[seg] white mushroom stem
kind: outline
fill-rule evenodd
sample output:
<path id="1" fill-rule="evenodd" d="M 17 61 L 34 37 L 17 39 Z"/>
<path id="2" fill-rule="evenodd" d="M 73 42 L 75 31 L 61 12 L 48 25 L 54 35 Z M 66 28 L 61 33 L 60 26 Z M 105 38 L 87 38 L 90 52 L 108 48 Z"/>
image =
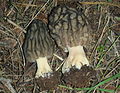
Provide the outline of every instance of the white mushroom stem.
<path id="1" fill-rule="evenodd" d="M 68 57 L 63 65 L 62 70 L 63 73 L 68 72 L 69 72 L 70 68 L 74 67 L 78 69 L 80 69 L 83 65 L 87 65 L 88 67 L 89 63 L 89 62 L 85 54 L 85 52 L 83 48 L 83 46 L 77 46 L 73 47 L 68 47 L 69 54 Z"/>
<path id="2" fill-rule="evenodd" d="M 37 70 L 35 78 L 36 77 L 37 78 L 41 76 L 44 77 L 49 76 L 52 72 L 52 70 L 48 63 L 47 58 L 45 57 L 40 57 L 36 60 L 37 64 Z"/>

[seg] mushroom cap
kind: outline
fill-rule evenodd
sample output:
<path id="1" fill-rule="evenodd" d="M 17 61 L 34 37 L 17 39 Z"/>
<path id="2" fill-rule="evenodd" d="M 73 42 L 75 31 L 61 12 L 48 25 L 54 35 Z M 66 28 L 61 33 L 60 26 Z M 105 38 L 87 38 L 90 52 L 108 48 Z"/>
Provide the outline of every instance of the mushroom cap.
<path id="1" fill-rule="evenodd" d="M 85 48 L 89 49 L 91 45 L 93 45 L 95 39 L 95 35 L 93 31 L 91 29 L 90 25 L 88 24 L 87 17 L 83 14 L 85 13 L 82 13 L 80 9 L 74 8 L 69 7 L 65 5 L 58 5 L 58 6 L 53 8 L 49 16 L 49 23 L 48 23 L 51 36 L 52 36 L 57 43 L 61 48 L 65 49 L 67 46 L 72 47 L 80 45 L 85 47 Z"/>
<path id="2" fill-rule="evenodd" d="M 27 33 L 25 35 L 25 40 L 23 46 L 23 48 L 26 60 L 30 62 L 33 62 L 40 57 L 51 57 L 55 49 L 55 44 L 49 33 L 49 31 L 46 24 L 41 21 L 42 20 L 36 19 L 29 25 L 29 27 L 27 29 Z"/>

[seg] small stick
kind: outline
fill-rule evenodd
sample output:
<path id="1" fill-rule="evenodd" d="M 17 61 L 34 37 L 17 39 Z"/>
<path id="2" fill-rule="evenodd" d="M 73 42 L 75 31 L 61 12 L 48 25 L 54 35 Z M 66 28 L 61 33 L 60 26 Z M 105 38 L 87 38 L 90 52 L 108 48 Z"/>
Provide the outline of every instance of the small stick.
<path id="1" fill-rule="evenodd" d="M 55 54 L 53 54 L 53 55 L 62 61 L 63 61 L 65 60 L 59 56 Z M 59 66 L 55 71 L 58 71 L 64 63 L 65 62 L 62 62 Z"/>
<path id="2" fill-rule="evenodd" d="M 62 61 L 65 60 L 63 58 L 55 54 L 53 54 L 53 55 Z"/>
<path id="3" fill-rule="evenodd" d="M 11 84 L 11 80 L 10 79 L 6 79 L 2 77 L 1 76 L 0 80 L 11 92 L 12 93 L 17 93 L 15 89 L 13 88 Z"/>

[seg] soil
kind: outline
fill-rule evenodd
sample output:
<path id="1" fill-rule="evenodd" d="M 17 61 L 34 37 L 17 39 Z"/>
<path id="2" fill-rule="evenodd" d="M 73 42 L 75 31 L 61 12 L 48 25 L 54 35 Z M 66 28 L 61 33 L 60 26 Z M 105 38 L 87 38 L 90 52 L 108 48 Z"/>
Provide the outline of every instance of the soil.
<path id="1" fill-rule="evenodd" d="M 78 88 L 81 88 L 89 86 L 91 79 L 95 78 L 96 76 L 96 71 L 91 67 L 84 65 L 86 66 L 81 66 L 83 67 L 79 70 L 80 69 L 71 68 L 69 72 L 65 73 L 62 78 L 63 82 L 64 80 L 65 85 Z"/>
<path id="2" fill-rule="evenodd" d="M 40 77 L 37 79 L 36 80 L 37 83 L 40 89 L 40 91 L 48 90 L 52 90 L 57 88 L 60 83 L 60 73 L 59 72 L 55 72 L 49 77 L 44 77 L 46 78 Z"/>
<path id="3" fill-rule="evenodd" d="M 57 89 L 57 88 L 60 83 L 61 85 L 63 81 L 64 85 L 75 88 L 82 88 L 87 87 L 91 84 L 90 83 L 92 80 L 93 79 L 96 77 L 96 71 L 91 67 L 87 66 L 83 66 L 80 70 L 73 68 L 70 69 L 70 72 L 68 72 L 62 75 L 61 74 L 60 72 L 54 72 L 52 76 L 44 78 L 40 77 L 41 78 L 36 79 L 36 82 L 40 89 L 40 91 L 48 90 L 52 90 Z"/>
<path id="4" fill-rule="evenodd" d="M 44 77 L 46 78 L 40 77 L 35 79 L 35 81 L 39 87 L 40 91 L 51 90 L 57 89 L 58 85 L 61 85 L 59 84 L 75 88 L 80 88 L 87 87 L 91 84 L 89 83 L 96 78 L 96 72 L 92 67 L 88 66 L 84 65 L 86 66 L 81 66 L 83 67 L 79 70 L 75 68 L 71 68 L 69 72 L 63 74 L 62 75 L 60 71 L 55 72 L 49 77 Z M 36 64 L 35 66 L 32 62 L 31 64 L 28 64 L 26 68 L 28 69 L 28 71 L 26 70 L 27 71 L 26 74 L 27 75 L 30 77 L 34 77 L 36 70 L 35 72 Z M 29 66 L 30 68 L 27 67 Z M 31 70 L 29 69 L 33 69 Z M 34 72 L 33 70 L 34 69 Z"/>

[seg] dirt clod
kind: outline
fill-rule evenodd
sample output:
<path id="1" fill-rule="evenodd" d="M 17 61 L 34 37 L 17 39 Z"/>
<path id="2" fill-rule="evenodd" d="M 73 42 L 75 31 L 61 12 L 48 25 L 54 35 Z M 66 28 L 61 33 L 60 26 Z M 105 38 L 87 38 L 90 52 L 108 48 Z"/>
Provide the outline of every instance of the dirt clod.
<path id="1" fill-rule="evenodd" d="M 52 90 L 56 88 L 57 88 L 58 84 L 60 84 L 60 73 L 58 72 L 54 72 L 52 76 L 43 78 L 44 77 L 41 77 L 37 79 L 36 80 L 37 83 L 40 89 L 40 91 L 48 90 Z"/>
<path id="2" fill-rule="evenodd" d="M 91 79 L 95 77 L 96 71 L 91 68 L 92 67 L 86 66 L 82 66 L 82 68 L 80 70 L 73 68 L 70 69 L 70 71 L 64 74 L 62 80 L 64 80 L 65 84 L 68 86 L 79 88 L 81 88 L 89 86 L 89 84 L 91 80 Z"/>

